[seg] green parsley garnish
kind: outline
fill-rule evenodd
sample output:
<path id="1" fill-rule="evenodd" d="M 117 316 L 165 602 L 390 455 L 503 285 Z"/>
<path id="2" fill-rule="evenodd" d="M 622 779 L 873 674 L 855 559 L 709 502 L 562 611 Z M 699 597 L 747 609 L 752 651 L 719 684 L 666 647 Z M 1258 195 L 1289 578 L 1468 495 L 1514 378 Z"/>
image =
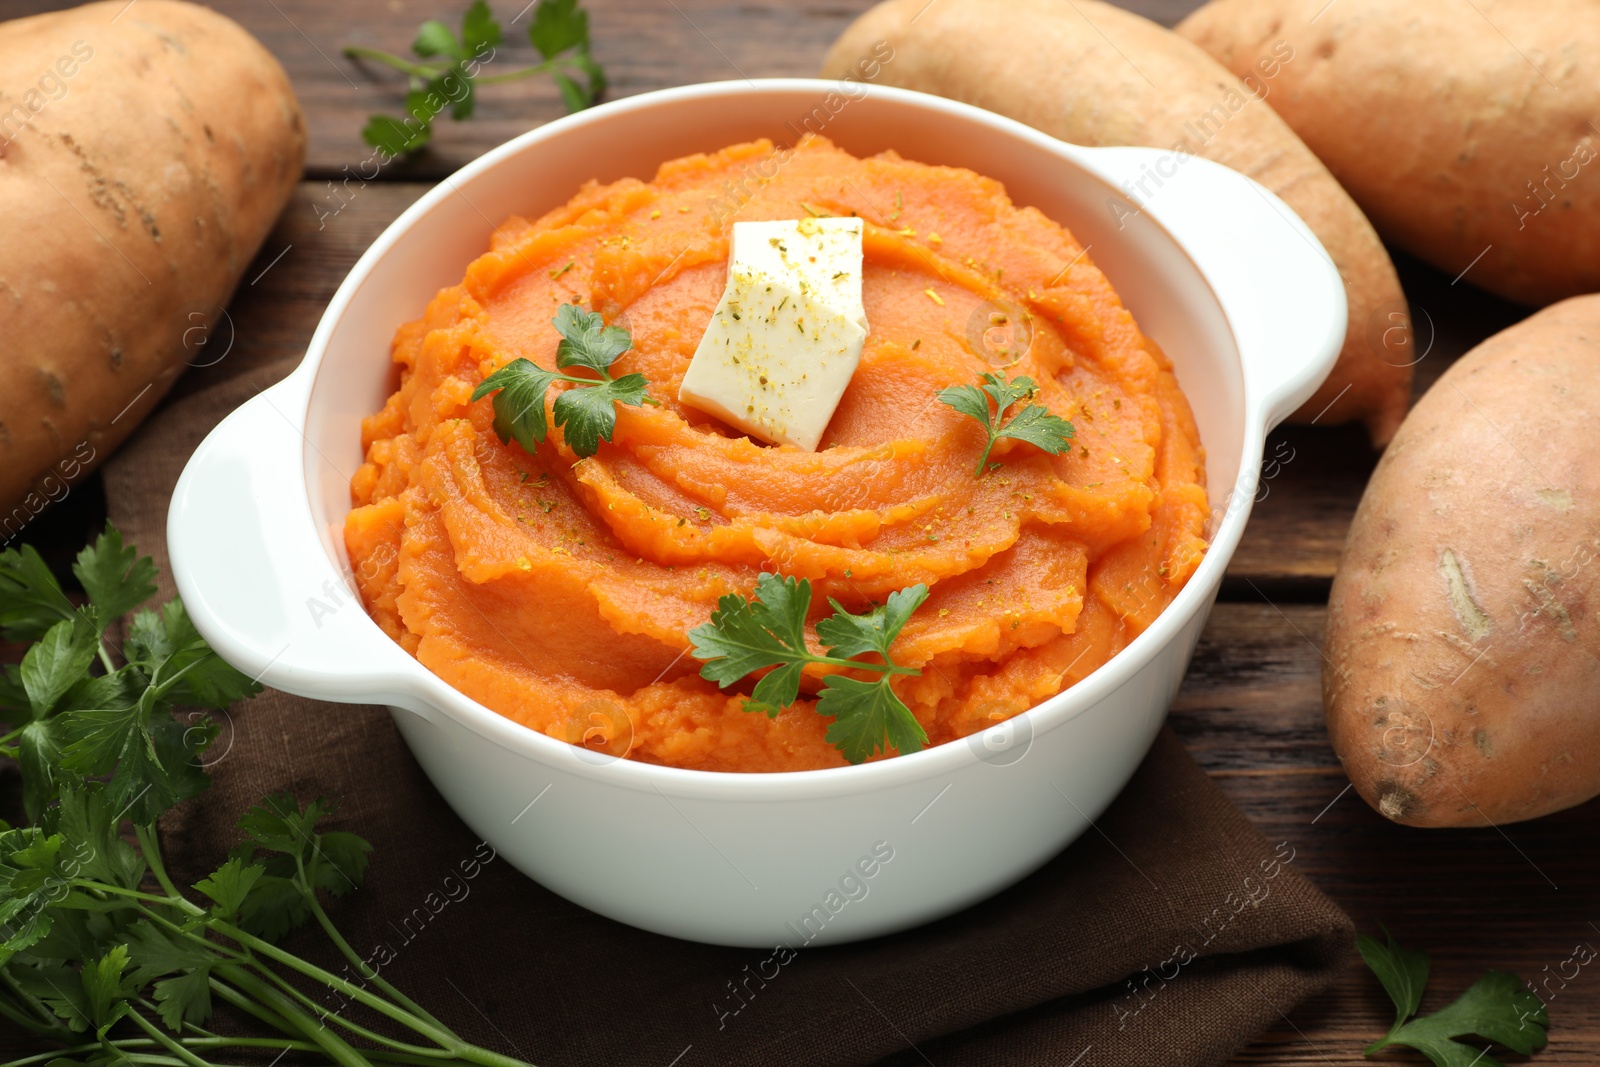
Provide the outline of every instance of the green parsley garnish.
<path id="1" fill-rule="evenodd" d="M 1430 962 L 1427 953 L 1400 947 L 1391 936 L 1385 944 L 1365 935 L 1358 938 L 1358 949 L 1396 1007 L 1396 1020 L 1386 1035 L 1363 1050 L 1368 1057 L 1391 1045 L 1404 1045 L 1422 1053 L 1437 1067 L 1503 1067 L 1499 1060 L 1488 1056 L 1489 1045 L 1480 1048 L 1456 1039 L 1475 1035 L 1524 1056 L 1546 1046 L 1548 1017 L 1546 1005 L 1513 974 L 1503 971 L 1489 971 L 1451 1004 L 1431 1014 L 1415 1018 L 1429 976 Z"/>
<path id="2" fill-rule="evenodd" d="M 812 598 L 810 581 L 763 573 L 758 579 L 753 599 L 734 594 L 721 597 L 710 621 L 688 632 L 696 658 L 706 661 L 700 675 L 724 688 L 760 669 L 772 667 L 757 683 L 743 709 L 775 717 L 798 699 L 802 670 L 809 664 L 875 672 L 878 679 L 866 682 L 840 673 L 827 675 L 815 711 L 834 720 L 824 736 L 853 764 L 892 747 L 902 754 L 920 750 L 927 741 L 927 734 L 891 687 L 892 675 L 921 675 L 918 669 L 895 665 L 889 648 L 916 609 L 926 600 L 929 590 L 922 583 L 890 594 L 886 603 L 862 615 L 854 615 L 830 598 L 834 613 L 816 622 L 815 630 L 827 654 L 810 652 L 804 627 Z M 864 662 L 854 658 L 868 653 L 881 656 L 883 663 Z"/>
<path id="3" fill-rule="evenodd" d="M 999 438 L 1012 438 L 1030 443 L 1055 456 L 1068 449 L 1075 430 L 1070 422 L 1052 414 L 1042 405 L 1028 404 L 1007 422 L 1003 421 L 1006 410 L 1019 401 L 1030 399 L 1039 392 L 1036 384 L 1030 377 L 1020 376 L 1008 382 L 1003 373 L 985 373 L 981 376 L 982 386 L 966 385 L 952 386 L 941 391 L 937 398 L 946 405 L 977 420 L 987 432 L 987 441 L 975 471 L 977 477 L 1001 464 L 988 465 L 988 457 Z M 994 413 L 989 412 L 991 398 L 997 407 Z"/>
<path id="4" fill-rule="evenodd" d="M 469 119 L 475 107 L 475 86 L 506 83 L 548 73 L 557 86 L 569 112 L 577 112 L 594 104 L 607 85 L 603 69 L 591 56 L 587 12 L 578 6 L 578 0 L 537 0 L 528 32 L 529 40 L 542 59 L 537 65 L 483 77 L 479 68 L 493 60 L 504 33 L 485 0 L 474 0 L 463 16 L 459 35 L 438 19 L 422 23 L 411 49 L 424 62 L 416 62 L 376 49 L 354 45 L 344 47 L 344 56 L 374 60 L 410 75 L 403 116 L 373 115 L 361 133 L 367 143 L 396 157 L 423 149 L 431 138 L 433 119 L 448 108 L 454 120 Z"/>
<path id="5" fill-rule="evenodd" d="M 599 374 L 599 380 L 548 371 L 524 358 L 516 359 L 484 379 L 472 393 L 472 402 L 494 392 L 494 430 L 503 443 L 514 439 L 528 452 L 533 454 L 548 434 L 544 399 L 550 385 L 559 380 L 574 384 L 558 396 L 553 405 L 555 424 L 563 429 L 565 441 L 580 458 L 594 455 L 600 440 L 611 441 L 615 426 L 615 404 L 660 404 L 646 394 L 647 380 L 638 372 L 613 379 L 608 368 L 633 345 L 629 331 L 617 325 L 606 326 L 599 312 L 586 312 L 575 304 L 561 304 L 553 321 L 561 337 L 555 362 L 559 368 L 582 367 Z"/>
<path id="6" fill-rule="evenodd" d="M 261 687 L 217 656 L 195 629 L 176 598 L 157 610 L 141 607 L 155 592 L 156 569 L 109 526 L 72 567 L 89 600 L 75 607 L 32 547 L 0 553 L 0 635 L 8 642 L 32 641 L 20 664 L 0 669 L 0 752 L 20 765 L 27 826 L 0 826 L 0 1024 L 57 1048 L 13 1061 L 12 1066 L 35 1063 L 205 1067 L 253 1054 L 350 1067 L 452 1060 L 492 1067 L 527 1067 L 519 1061 L 469 1044 L 403 995 L 337 932 L 323 906 L 320 895 L 345 896 L 363 881 L 371 845 L 355 834 L 319 826 L 334 807 L 321 799 L 303 808 L 289 795 L 272 796 L 239 819 L 245 841 L 187 894 L 172 881 L 159 844 L 158 817 L 209 787 L 203 759 L 218 727 L 191 709 L 221 709 Z M 346 961 L 342 977 L 278 947 L 274 942 L 313 918 Z M 260 1025 L 219 1035 L 204 1028 L 220 1000 Z M 369 1017 L 408 1031 L 404 1041 L 344 1018 L 352 1001 Z M 120 651 L 102 637 L 108 626 L 133 611 Z"/>

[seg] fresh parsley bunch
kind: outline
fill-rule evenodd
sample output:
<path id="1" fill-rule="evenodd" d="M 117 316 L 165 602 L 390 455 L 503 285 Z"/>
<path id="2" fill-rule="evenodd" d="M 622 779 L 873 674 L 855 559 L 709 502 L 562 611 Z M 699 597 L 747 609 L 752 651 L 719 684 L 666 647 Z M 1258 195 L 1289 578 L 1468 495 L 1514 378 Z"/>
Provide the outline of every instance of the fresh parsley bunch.
<path id="1" fill-rule="evenodd" d="M 891 747 L 903 754 L 920 750 L 927 741 L 926 732 L 890 685 L 893 675 L 921 675 L 919 670 L 894 664 L 889 649 L 915 610 L 928 598 L 928 587 L 920 584 L 890 594 L 885 604 L 857 616 L 830 598 L 834 613 L 817 621 L 815 630 L 827 653 L 811 653 L 804 631 L 813 593 L 809 580 L 762 573 L 751 599 L 733 593 L 722 597 L 709 622 L 688 632 L 696 658 L 706 661 L 700 675 L 725 688 L 756 671 L 771 668 L 756 684 L 744 709 L 775 717 L 798 699 L 801 675 L 807 664 L 876 673 L 876 680 L 863 680 L 841 673 L 829 673 L 820 692 L 816 712 L 834 719 L 825 736 L 853 764 Z M 875 653 L 883 663 L 855 659 Z"/>
<path id="2" fill-rule="evenodd" d="M 549 387 L 559 380 L 574 386 L 560 393 L 552 406 L 556 425 L 562 428 L 565 441 L 580 458 L 595 455 L 600 440 L 612 441 L 616 421 L 615 404 L 660 404 L 646 393 L 647 380 L 638 372 L 613 379 L 608 369 L 632 344 L 631 335 L 623 327 L 605 324 L 599 312 L 587 312 L 573 304 L 561 304 L 553 320 L 560 335 L 555 364 L 563 370 L 580 366 L 597 374 L 599 379 L 548 371 L 524 358 L 517 358 L 484 379 L 472 393 L 472 402 L 493 393 L 494 427 L 502 443 L 514 439 L 530 454 L 547 438 L 548 428 L 544 402 Z"/>
<path id="3" fill-rule="evenodd" d="M 937 394 L 937 399 L 961 413 L 972 417 L 985 428 L 987 440 L 974 473 L 977 478 L 1000 464 L 989 465 L 989 457 L 996 442 L 1001 438 L 1011 438 L 1032 444 L 1053 455 L 1070 449 L 1075 430 L 1071 423 L 1053 414 L 1045 406 L 1029 403 L 1006 421 L 1005 412 L 1019 401 L 1032 399 L 1038 392 L 1037 384 L 1029 377 L 1021 376 L 1008 381 L 1003 371 L 999 374 L 985 373 L 980 377 L 981 386 L 967 384 L 949 387 Z M 991 399 L 995 406 L 994 412 L 989 411 Z"/>
<path id="4" fill-rule="evenodd" d="M 270 797 L 239 820 L 246 841 L 188 894 L 173 884 L 161 854 L 156 823 L 163 812 L 208 788 L 201 760 L 217 729 L 208 719 L 191 726 L 174 717 L 175 708 L 222 708 L 261 689 L 209 649 L 176 599 L 155 610 L 141 607 L 155 592 L 156 569 L 109 526 L 72 567 L 89 602 L 74 606 L 32 547 L 0 553 L 0 636 L 12 642 L 32 641 L 20 664 L 0 669 L 0 721 L 13 727 L 0 738 L 0 754 L 20 763 L 27 826 L 0 826 L 0 1019 L 58 1049 L 3 1065 L 90 1063 L 169 1067 L 213 1067 L 217 1053 L 252 1049 L 269 1055 L 293 1052 L 345 1067 L 460 1060 L 491 1067 L 526 1067 L 521 1062 L 465 1042 L 364 963 L 333 926 L 319 895 L 342 896 L 360 885 L 371 846 L 354 834 L 320 828 L 333 806 L 322 799 L 302 808 L 289 795 Z M 285 951 L 273 942 L 313 919 L 364 980 L 355 984 Z M 218 1001 L 255 1020 L 267 1036 L 228 1036 L 205 1028 Z M 133 611 L 120 651 L 104 637 L 109 626 Z M 329 991 L 360 1007 L 358 1020 L 326 1007 Z M 397 1039 L 373 1027 L 410 1030 L 411 1040 Z"/>
<path id="5" fill-rule="evenodd" d="M 1395 1005 L 1397 1018 L 1387 1034 L 1364 1049 L 1367 1057 L 1390 1046 L 1406 1046 L 1421 1052 L 1437 1067 L 1503 1067 L 1500 1061 L 1488 1055 L 1490 1045 L 1481 1048 L 1460 1039 L 1475 1036 L 1500 1045 L 1520 1055 L 1528 1055 L 1545 1046 L 1549 1021 L 1545 1004 L 1510 972 L 1489 971 L 1453 1003 L 1427 1016 L 1416 1017 L 1429 976 L 1430 962 L 1427 953 L 1403 948 L 1389 936 L 1386 944 L 1364 935 L 1358 938 L 1358 950 Z"/>
<path id="6" fill-rule="evenodd" d="M 406 73 L 410 82 L 404 105 L 405 116 L 372 115 L 362 132 L 365 142 L 396 156 L 418 151 L 431 140 L 432 120 L 448 108 L 454 120 L 469 119 L 475 108 L 475 86 L 508 83 L 548 73 L 555 82 L 570 113 L 592 106 L 606 87 L 605 71 L 590 55 L 588 16 L 575 0 L 537 0 L 527 34 L 542 61 L 528 67 L 484 77 L 479 72 L 503 40 L 503 29 L 484 0 L 474 0 L 462 18 L 459 34 L 439 19 L 422 23 L 411 48 L 420 62 L 368 47 L 352 45 L 342 49 L 346 57 L 370 59 Z"/>

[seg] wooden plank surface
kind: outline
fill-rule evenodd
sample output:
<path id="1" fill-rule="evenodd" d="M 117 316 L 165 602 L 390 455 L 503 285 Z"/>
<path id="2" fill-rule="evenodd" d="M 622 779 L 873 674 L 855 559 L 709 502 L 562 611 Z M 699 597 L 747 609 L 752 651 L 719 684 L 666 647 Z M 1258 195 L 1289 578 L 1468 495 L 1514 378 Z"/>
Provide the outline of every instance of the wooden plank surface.
<path id="1" fill-rule="evenodd" d="M 1291 844 L 1297 868 L 1350 912 L 1363 932 L 1377 935 L 1379 924 L 1433 956 L 1433 976 L 1423 1010 L 1440 1008 L 1491 966 L 1536 979 L 1555 974 L 1579 942 L 1600 946 L 1595 837 L 1600 827 L 1600 804 L 1593 803 L 1537 821 L 1494 829 L 1419 831 L 1389 823 L 1355 796 L 1328 745 L 1318 694 L 1324 607 L 1313 604 L 1275 604 L 1260 599 L 1217 604 L 1169 720 L 1192 754 L 1271 841 Z M 1352 1065 L 1364 1062 L 1359 1049 L 1386 1031 L 1393 1009 L 1366 969 L 1356 960 L 1333 989 L 1299 1007 L 1237 1057 L 1237 1064 Z M 1565 989 L 1553 979 L 1551 1045 L 1530 1062 L 1591 1067 L 1600 1060 L 1600 983 L 1581 972 Z M 1389 1052 L 1370 1062 L 1424 1063 L 1420 1055 Z"/>
<path id="2" fill-rule="evenodd" d="M 1422 832 L 1389 824 L 1351 793 L 1326 740 L 1319 695 L 1323 606 L 1346 529 L 1377 456 L 1354 427 L 1276 430 L 1267 452 L 1287 459 L 1265 486 L 1170 721 L 1201 765 L 1270 838 L 1296 848 L 1296 865 L 1351 913 L 1365 933 L 1382 924 L 1435 959 L 1427 1008 L 1439 1007 L 1489 967 L 1512 969 L 1526 978 L 1555 972 L 1580 941 L 1600 945 L 1600 803 L 1501 830 Z M 404 52 L 423 18 L 456 16 L 466 0 L 220 0 L 214 4 L 253 31 L 285 63 L 308 114 L 312 141 L 308 176 L 230 305 L 227 353 L 216 366 L 190 371 L 174 392 L 181 396 L 219 378 L 302 353 L 323 308 L 350 266 L 382 228 L 440 177 L 511 136 L 562 114 L 555 92 L 537 80 L 484 90 L 477 117 L 466 123 L 441 122 L 432 151 L 416 161 L 395 164 L 342 202 L 329 185 L 369 153 L 357 135 L 368 113 L 399 110 L 400 77 L 347 61 L 338 52 L 348 42 Z M 827 46 L 868 0 L 587 0 L 597 57 L 607 67 L 614 97 L 695 81 L 814 73 Z M 1375 981 L 1354 961 L 1334 990 L 1296 1009 L 1241 1054 L 1238 1064 L 1347 1065 L 1366 1063 L 1359 1050 L 1387 1028 L 1391 1011 Z M 1418 392 L 1433 382 L 1460 352 L 1526 313 L 1398 254 L 1402 278 L 1418 321 Z M 1600 977 L 1585 971 L 1551 1001 L 1552 1044 L 1535 1064 L 1590 1065 L 1600 1062 Z M 92 480 L 29 531 L 46 555 L 65 560 L 104 513 Z M 1197 0 L 1129 0 L 1123 5 L 1170 24 Z M 530 60 L 523 21 L 495 61 L 510 70 Z M 68 6 L 64 0 L 2 0 L 4 17 Z M 1373 1062 L 1421 1063 L 1420 1056 L 1391 1051 Z M 508 22 L 524 0 L 495 5 Z"/>

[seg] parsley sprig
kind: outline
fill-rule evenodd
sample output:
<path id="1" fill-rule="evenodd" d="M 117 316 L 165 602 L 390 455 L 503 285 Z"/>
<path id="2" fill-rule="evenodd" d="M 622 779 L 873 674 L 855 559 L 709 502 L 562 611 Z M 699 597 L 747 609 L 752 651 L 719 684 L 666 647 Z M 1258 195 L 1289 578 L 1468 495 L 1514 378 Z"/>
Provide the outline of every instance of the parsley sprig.
<path id="1" fill-rule="evenodd" d="M 839 673 L 828 674 L 819 695 L 816 712 L 834 719 L 824 736 L 852 763 L 860 763 L 877 751 L 887 752 L 890 746 L 903 754 L 920 750 L 928 739 L 924 730 L 890 685 L 893 675 L 920 675 L 920 670 L 894 664 L 889 648 L 916 609 L 928 598 L 928 587 L 920 584 L 889 594 L 886 603 L 857 616 L 830 598 L 833 614 L 818 620 L 814 628 L 826 651 L 823 655 L 810 651 L 804 630 L 813 594 L 809 580 L 764 573 L 758 578 L 753 598 L 732 594 L 721 597 L 710 621 L 688 632 L 695 656 L 705 662 L 700 675 L 725 688 L 756 671 L 772 668 L 758 680 L 743 708 L 773 717 L 797 701 L 802 672 L 808 664 L 873 672 L 879 676 L 870 682 Z M 882 664 L 854 658 L 876 653 Z"/>
<path id="2" fill-rule="evenodd" d="M 329 920 L 320 897 L 346 895 L 363 881 L 370 845 L 357 835 L 321 825 L 335 808 L 323 799 L 302 807 L 290 795 L 271 796 L 237 823 L 246 840 L 187 893 L 169 875 L 156 829 L 160 814 L 207 789 L 204 755 L 218 729 L 210 719 L 174 717 L 180 709 L 221 709 L 261 688 L 211 651 L 175 598 L 157 610 L 142 606 L 155 594 L 156 568 L 109 526 L 72 567 L 89 601 L 75 606 L 32 547 L 0 553 L 0 637 L 31 643 L 20 664 L 0 668 L 0 755 L 19 762 L 28 826 L 0 826 L 0 1021 L 58 1048 L 3 1065 L 66 1064 L 214 1067 L 214 1056 L 251 1051 L 349 1067 L 456 1060 L 492 1067 L 527 1067 L 519 1061 L 469 1044 L 404 995 L 356 953 Z M 314 920 L 360 977 L 351 981 L 277 946 L 288 931 Z M 218 1001 L 238 1009 L 261 1024 L 256 1033 L 219 1035 L 205 1028 Z M 120 651 L 104 637 L 108 627 L 131 612 Z M 373 1027 L 410 1031 L 401 1041 Z"/>
<path id="3" fill-rule="evenodd" d="M 1028 404 L 1007 421 L 1004 413 L 1016 403 L 1033 398 L 1039 392 L 1036 384 L 1030 377 L 1020 376 L 1008 382 L 1003 371 L 999 374 L 985 372 L 981 377 L 982 386 L 966 384 L 946 388 L 936 396 L 941 402 L 978 421 L 986 430 L 987 440 L 974 473 L 977 478 L 1000 465 L 987 463 L 994 445 L 1001 438 L 1012 438 L 1030 443 L 1053 455 L 1070 449 L 1074 428 L 1070 422 L 1052 414 L 1042 405 Z M 994 412 L 989 411 L 991 399 L 995 406 Z"/>
<path id="4" fill-rule="evenodd" d="M 410 75 L 403 116 L 372 115 L 362 132 L 365 142 L 396 156 L 418 151 L 431 140 L 433 119 L 448 108 L 454 120 L 468 119 L 475 109 L 475 86 L 508 83 L 548 73 L 557 86 L 569 112 L 577 112 L 593 105 L 607 86 L 603 68 L 591 57 L 588 16 L 575 0 L 538 0 L 527 35 L 542 61 L 531 66 L 495 75 L 479 75 L 480 66 L 490 61 L 503 39 L 503 29 L 484 0 L 474 0 L 463 17 L 459 34 L 440 20 L 423 22 L 411 48 L 421 63 L 365 46 L 349 45 L 342 50 L 346 57 L 374 60 Z"/>
<path id="5" fill-rule="evenodd" d="M 553 405 L 555 424 L 563 430 L 565 441 L 580 458 L 594 455 L 600 440 L 612 441 L 615 425 L 615 404 L 660 404 L 646 393 L 648 382 L 642 374 L 635 373 L 612 379 L 608 368 L 632 346 L 631 334 L 621 326 L 607 326 L 598 312 L 587 312 L 573 304 L 561 304 L 553 321 L 562 338 L 557 347 L 557 368 L 583 367 L 599 375 L 599 380 L 545 370 L 524 357 L 515 360 L 486 377 L 471 394 L 474 402 L 493 392 L 494 427 L 502 443 L 514 439 L 530 454 L 548 437 L 545 400 L 549 387 L 558 380 L 574 384 L 558 396 Z"/>
<path id="6" fill-rule="evenodd" d="M 1437 1067 L 1503 1067 L 1500 1061 L 1488 1055 L 1488 1046 L 1480 1048 L 1457 1039 L 1475 1035 L 1522 1055 L 1529 1055 L 1547 1043 L 1548 1015 L 1545 1004 L 1510 972 L 1489 971 L 1451 1004 L 1431 1014 L 1416 1017 L 1431 968 L 1427 953 L 1403 948 L 1389 936 L 1386 944 L 1364 935 L 1358 938 L 1358 950 L 1395 1005 L 1397 1018 L 1386 1035 L 1364 1049 L 1367 1056 L 1393 1045 L 1407 1046 L 1423 1053 Z"/>

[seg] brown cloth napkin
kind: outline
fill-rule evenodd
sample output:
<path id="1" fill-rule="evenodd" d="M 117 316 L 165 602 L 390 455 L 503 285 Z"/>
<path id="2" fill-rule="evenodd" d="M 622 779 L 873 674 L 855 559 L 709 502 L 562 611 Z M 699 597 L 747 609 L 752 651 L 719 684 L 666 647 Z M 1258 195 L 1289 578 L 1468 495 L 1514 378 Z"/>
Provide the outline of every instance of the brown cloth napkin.
<path id="1" fill-rule="evenodd" d="M 197 881 L 240 838 L 233 824 L 248 805 L 279 789 L 342 800 L 335 822 L 368 838 L 375 848 L 364 888 L 335 904 L 334 919 L 358 951 L 389 947 L 385 976 L 471 1041 L 545 1067 L 914 1064 L 1058 1064 L 1064 1067 L 1219 1064 L 1305 997 L 1329 984 L 1347 957 L 1354 936 L 1350 919 L 1296 871 L 1291 847 L 1268 842 L 1199 770 L 1170 731 L 1164 731 L 1134 779 L 1093 829 L 1037 873 L 985 903 L 921 929 L 854 945 L 804 950 L 781 964 L 769 951 L 709 947 L 645 933 L 592 914 L 529 881 L 468 831 L 431 787 L 383 709 L 322 703 L 270 691 L 231 710 L 211 751 L 213 789 L 168 816 L 164 845 L 176 878 Z M 172 403 L 141 430 L 105 473 L 110 517 L 169 574 L 163 541 L 168 498 L 187 456 L 221 416 L 290 369 L 280 364 L 245 374 Z M 294 934 L 293 947 L 339 969 L 319 931 Z"/>

